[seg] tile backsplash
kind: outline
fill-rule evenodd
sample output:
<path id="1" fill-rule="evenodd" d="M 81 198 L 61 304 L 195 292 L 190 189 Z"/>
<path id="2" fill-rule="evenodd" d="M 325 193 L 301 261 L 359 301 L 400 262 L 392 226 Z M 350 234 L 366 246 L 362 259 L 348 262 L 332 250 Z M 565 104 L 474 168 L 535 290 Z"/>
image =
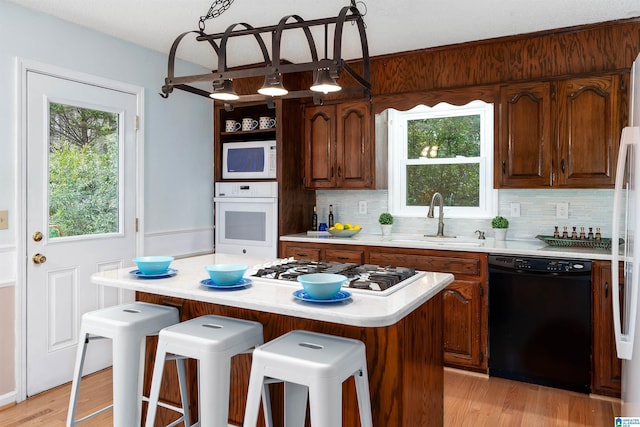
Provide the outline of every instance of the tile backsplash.
<path id="1" fill-rule="evenodd" d="M 533 190 L 498 190 L 498 214 L 507 217 L 510 223 L 507 239 L 534 238 L 537 234 L 552 235 L 556 224 L 562 232 L 563 226 L 571 227 L 576 226 L 579 232 L 581 225 L 588 231 L 588 227 L 601 227 L 602 237 L 610 237 L 613 194 L 613 190 L 601 189 L 537 189 Z M 335 222 L 348 222 L 361 225 L 365 233 L 380 234 L 380 227 L 377 221 L 379 214 L 388 210 L 388 192 L 384 190 L 317 190 L 316 194 L 319 222 L 327 222 L 329 203 L 334 206 Z M 469 237 L 474 237 L 475 230 L 483 230 L 487 237 L 493 237 L 489 219 L 477 219 L 447 218 L 445 209 L 445 234 Z M 427 219 L 426 214 L 422 217 L 405 217 L 395 214 L 393 233 L 405 233 L 434 234 L 437 230 L 437 208 L 435 219 Z M 568 219 L 556 218 L 556 203 L 569 203 Z M 520 217 L 512 218 L 510 214 L 511 203 L 520 203 Z M 359 201 L 367 202 L 367 214 L 359 214 Z"/>

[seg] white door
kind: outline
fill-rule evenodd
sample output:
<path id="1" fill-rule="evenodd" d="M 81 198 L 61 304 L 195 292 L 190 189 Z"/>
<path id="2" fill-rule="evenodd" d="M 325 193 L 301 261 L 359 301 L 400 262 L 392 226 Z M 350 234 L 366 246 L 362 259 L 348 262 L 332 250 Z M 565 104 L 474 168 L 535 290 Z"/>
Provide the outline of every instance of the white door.
<path id="1" fill-rule="evenodd" d="M 31 395 L 69 381 L 72 374 L 81 316 L 85 312 L 131 300 L 133 295 L 91 284 L 89 278 L 92 273 L 129 264 L 135 255 L 136 173 L 136 131 L 137 95 L 95 85 L 47 75 L 29 70 L 26 74 L 27 207 L 26 240 L 27 307 L 26 356 L 27 395 Z M 111 365 L 110 340 L 101 340 L 89 346 L 84 372 L 88 373 Z"/>

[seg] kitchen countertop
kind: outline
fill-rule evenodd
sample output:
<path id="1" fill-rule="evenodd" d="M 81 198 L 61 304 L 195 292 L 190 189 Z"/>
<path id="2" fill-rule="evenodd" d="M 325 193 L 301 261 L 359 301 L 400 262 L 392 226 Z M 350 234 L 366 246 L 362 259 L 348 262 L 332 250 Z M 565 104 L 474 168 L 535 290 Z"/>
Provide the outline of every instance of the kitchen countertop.
<path id="1" fill-rule="evenodd" d="M 600 249 L 567 247 L 552 247 L 537 239 L 496 241 L 490 238 L 485 240 L 469 238 L 454 239 L 457 243 L 452 242 L 449 238 L 445 243 L 433 239 L 425 240 L 422 235 L 396 234 L 389 236 L 383 236 L 379 234 L 368 234 L 360 233 L 350 238 L 340 238 L 332 236 L 310 236 L 305 233 L 280 236 L 280 241 L 315 243 L 325 243 L 349 245 L 381 246 L 386 247 L 425 249 L 490 253 L 497 254 L 580 259 L 593 260 L 611 260 L 611 250 Z"/>
<path id="2" fill-rule="evenodd" d="M 453 279 L 453 275 L 445 273 L 428 272 L 421 278 L 386 296 L 378 296 L 352 292 L 352 298 L 344 302 L 330 303 L 312 303 L 298 300 L 292 296 L 292 292 L 302 287 L 296 282 L 277 282 L 251 277 L 253 283 L 246 288 L 234 290 L 220 290 L 207 288 L 199 282 L 209 277 L 203 266 L 210 264 L 223 263 L 242 263 L 250 266 L 244 277 L 249 277 L 255 267 L 275 261 L 272 259 L 223 254 L 210 254 L 175 260 L 170 266 L 179 272 L 173 277 L 161 279 L 141 279 L 129 274 L 136 267 L 129 267 L 95 273 L 90 277 L 93 283 L 101 285 L 240 308 L 361 327 L 382 327 L 394 324 L 444 289 Z"/>

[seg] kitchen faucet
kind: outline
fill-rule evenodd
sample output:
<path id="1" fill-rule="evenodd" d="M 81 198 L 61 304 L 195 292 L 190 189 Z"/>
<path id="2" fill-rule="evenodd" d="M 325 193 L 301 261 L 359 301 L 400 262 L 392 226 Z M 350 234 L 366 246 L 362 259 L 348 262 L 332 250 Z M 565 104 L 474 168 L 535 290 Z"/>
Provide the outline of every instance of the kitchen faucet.
<path id="1" fill-rule="evenodd" d="M 444 217 L 443 204 L 444 203 L 442 195 L 438 192 L 435 192 L 433 195 L 428 212 L 427 218 L 434 218 L 434 204 L 437 197 L 439 200 L 439 213 L 438 228 L 437 232 L 436 237 L 444 237 L 443 231 L 444 227 L 444 223 L 443 221 Z"/>

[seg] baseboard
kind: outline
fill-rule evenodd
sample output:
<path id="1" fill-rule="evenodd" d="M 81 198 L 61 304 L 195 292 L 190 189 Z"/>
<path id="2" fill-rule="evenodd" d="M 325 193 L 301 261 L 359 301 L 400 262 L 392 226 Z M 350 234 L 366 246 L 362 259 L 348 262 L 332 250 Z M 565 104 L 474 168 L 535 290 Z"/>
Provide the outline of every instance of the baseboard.
<path id="1" fill-rule="evenodd" d="M 489 378 L 489 375 L 485 373 L 481 373 L 462 369 L 448 367 L 444 367 L 445 371 L 457 374 L 472 376 L 487 379 Z"/>
<path id="2" fill-rule="evenodd" d="M 16 403 L 17 395 L 15 391 L 13 391 L 0 396 L 0 411 L 7 408 L 15 405 Z"/>

